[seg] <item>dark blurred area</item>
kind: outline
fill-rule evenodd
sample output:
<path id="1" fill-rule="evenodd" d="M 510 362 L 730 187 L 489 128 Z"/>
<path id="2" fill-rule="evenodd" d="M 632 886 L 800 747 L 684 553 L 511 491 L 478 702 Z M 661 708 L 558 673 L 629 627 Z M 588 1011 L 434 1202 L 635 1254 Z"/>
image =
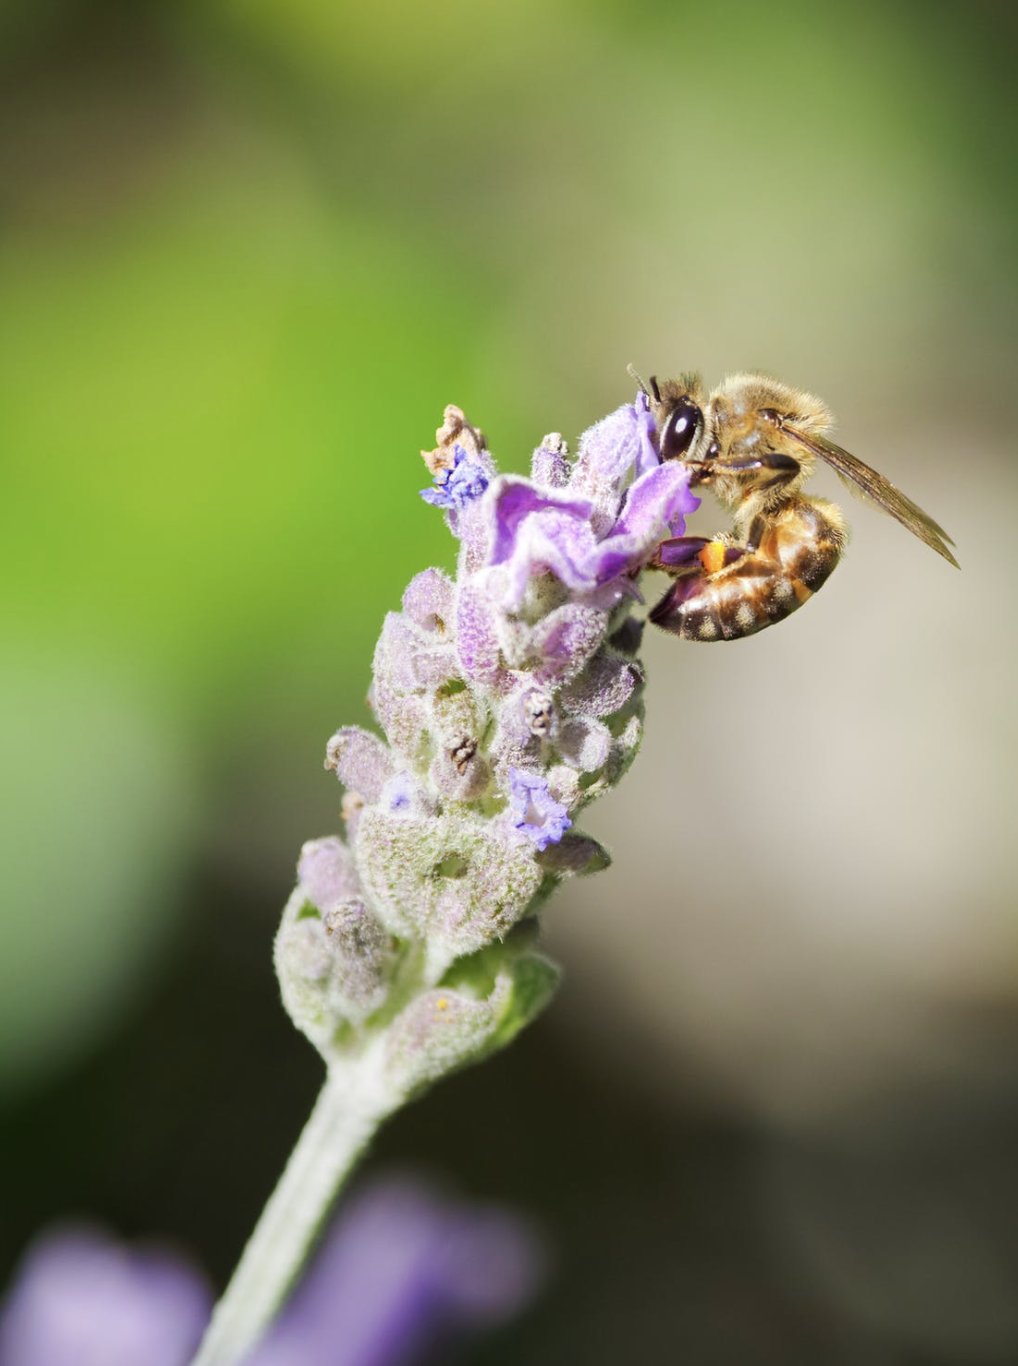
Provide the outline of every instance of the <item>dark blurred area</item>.
<path id="1" fill-rule="evenodd" d="M 470 1195 L 514 1204 L 540 1219 L 557 1251 L 557 1275 L 536 1311 L 470 1351 L 473 1363 L 675 1361 L 695 1366 L 972 1366 L 1018 1359 L 1018 982 L 1013 595 L 1007 528 L 1017 492 L 1012 392 L 1016 357 L 1016 10 L 1008 3 L 577 3 L 327 5 L 324 0 L 139 4 L 9 0 L 0 7 L 0 753 L 4 890 L 0 932 L 0 1272 L 42 1225 L 73 1213 L 178 1242 L 224 1282 L 312 1103 L 321 1066 L 280 1009 L 269 950 L 302 840 L 338 829 L 339 790 L 320 764 L 336 725 L 363 723 L 374 636 L 413 572 L 454 561 L 452 539 L 416 493 L 428 480 L 419 456 L 452 401 L 483 427 L 502 466 L 520 469 L 545 431 L 578 432 L 631 396 L 626 372 L 762 368 L 825 396 L 840 417 L 838 439 L 905 489 L 955 536 L 960 576 L 872 509 L 851 504 L 851 553 L 818 602 L 773 632 L 713 649 L 648 639 L 648 743 L 628 781 L 584 821 L 615 853 L 609 873 L 571 886 L 548 912 L 550 949 L 567 970 L 559 1002 L 508 1054 L 445 1084 L 387 1126 L 369 1162 L 435 1171 Z"/>

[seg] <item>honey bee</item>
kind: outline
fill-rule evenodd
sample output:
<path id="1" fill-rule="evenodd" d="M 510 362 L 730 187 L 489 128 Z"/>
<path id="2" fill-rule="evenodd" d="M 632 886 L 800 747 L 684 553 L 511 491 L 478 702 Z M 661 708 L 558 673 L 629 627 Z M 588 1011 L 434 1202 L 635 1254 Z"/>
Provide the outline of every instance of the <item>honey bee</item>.
<path id="1" fill-rule="evenodd" d="M 735 373 L 708 395 L 698 374 L 659 383 L 652 376 L 649 388 L 631 371 L 650 402 L 656 425 L 660 458 L 682 460 L 691 470 L 691 487 L 708 486 L 733 516 L 733 531 L 711 539 L 686 535 L 662 542 L 651 564 L 676 580 L 649 614 L 651 622 L 683 638 L 700 642 L 745 637 L 787 617 L 821 588 L 838 563 L 847 539 L 846 519 L 834 503 L 801 492 L 818 458 L 830 465 L 849 487 L 864 494 L 957 568 L 949 536 L 928 515 L 877 472 L 827 438 L 833 420 L 827 406 L 815 397 L 760 374 Z"/>

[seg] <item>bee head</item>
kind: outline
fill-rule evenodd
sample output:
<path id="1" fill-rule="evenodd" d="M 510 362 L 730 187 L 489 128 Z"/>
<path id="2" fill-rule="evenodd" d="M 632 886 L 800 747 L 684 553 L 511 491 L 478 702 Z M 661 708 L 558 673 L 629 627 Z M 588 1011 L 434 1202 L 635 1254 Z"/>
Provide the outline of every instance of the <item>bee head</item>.
<path id="1" fill-rule="evenodd" d="M 659 382 L 655 376 L 650 377 L 649 386 L 642 386 L 649 399 L 657 431 L 656 438 L 660 457 L 663 461 L 673 459 L 693 461 L 703 458 L 701 450 L 706 429 L 704 406 L 706 395 L 700 375 L 688 374 L 676 379 Z"/>

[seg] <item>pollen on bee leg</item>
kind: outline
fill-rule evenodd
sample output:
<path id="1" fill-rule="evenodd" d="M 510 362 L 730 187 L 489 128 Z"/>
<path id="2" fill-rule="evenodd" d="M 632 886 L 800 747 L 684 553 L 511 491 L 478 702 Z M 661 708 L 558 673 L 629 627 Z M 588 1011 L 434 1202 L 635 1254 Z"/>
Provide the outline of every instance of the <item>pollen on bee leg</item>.
<path id="1" fill-rule="evenodd" d="M 707 543 L 697 557 L 708 574 L 714 574 L 724 567 L 727 548 L 723 542 L 715 540 Z"/>

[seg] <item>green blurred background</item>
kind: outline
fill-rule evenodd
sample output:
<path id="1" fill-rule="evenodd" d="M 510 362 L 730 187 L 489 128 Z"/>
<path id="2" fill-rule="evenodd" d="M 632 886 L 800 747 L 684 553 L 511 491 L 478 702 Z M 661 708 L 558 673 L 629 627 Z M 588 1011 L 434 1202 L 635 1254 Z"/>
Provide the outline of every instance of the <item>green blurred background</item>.
<path id="1" fill-rule="evenodd" d="M 483 426 L 503 466 L 520 469 L 545 431 L 576 433 L 630 396 L 627 361 L 645 373 L 761 367 L 823 395 L 840 416 L 840 440 L 901 485 L 955 535 L 961 576 L 872 509 L 851 506 L 854 546 L 817 605 L 757 639 L 713 649 L 649 640 L 649 744 L 625 787 L 586 821 L 616 852 L 609 874 L 569 888 L 551 914 L 550 944 L 568 972 L 557 1006 L 509 1055 L 451 1082 L 389 1126 L 373 1162 L 417 1162 L 482 1197 L 514 1202 L 541 1217 L 559 1251 L 559 1274 L 538 1310 L 470 1360 L 937 1366 L 1018 1359 L 1018 917 L 1015 909 L 1014 511 L 1016 8 L 989 0 L 850 4 L 584 0 L 475 4 L 10 0 L 0 7 L 0 752 L 4 910 L 0 930 L 0 1272 L 39 1225 L 73 1211 L 180 1241 L 222 1281 L 312 1101 L 319 1065 L 277 1006 L 269 946 L 302 840 L 337 829 L 339 792 L 320 764 L 335 725 L 364 721 L 372 640 L 411 574 L 454 557 L 442 520 L 419 501 L 420 458 L 450 401 Z"/>

